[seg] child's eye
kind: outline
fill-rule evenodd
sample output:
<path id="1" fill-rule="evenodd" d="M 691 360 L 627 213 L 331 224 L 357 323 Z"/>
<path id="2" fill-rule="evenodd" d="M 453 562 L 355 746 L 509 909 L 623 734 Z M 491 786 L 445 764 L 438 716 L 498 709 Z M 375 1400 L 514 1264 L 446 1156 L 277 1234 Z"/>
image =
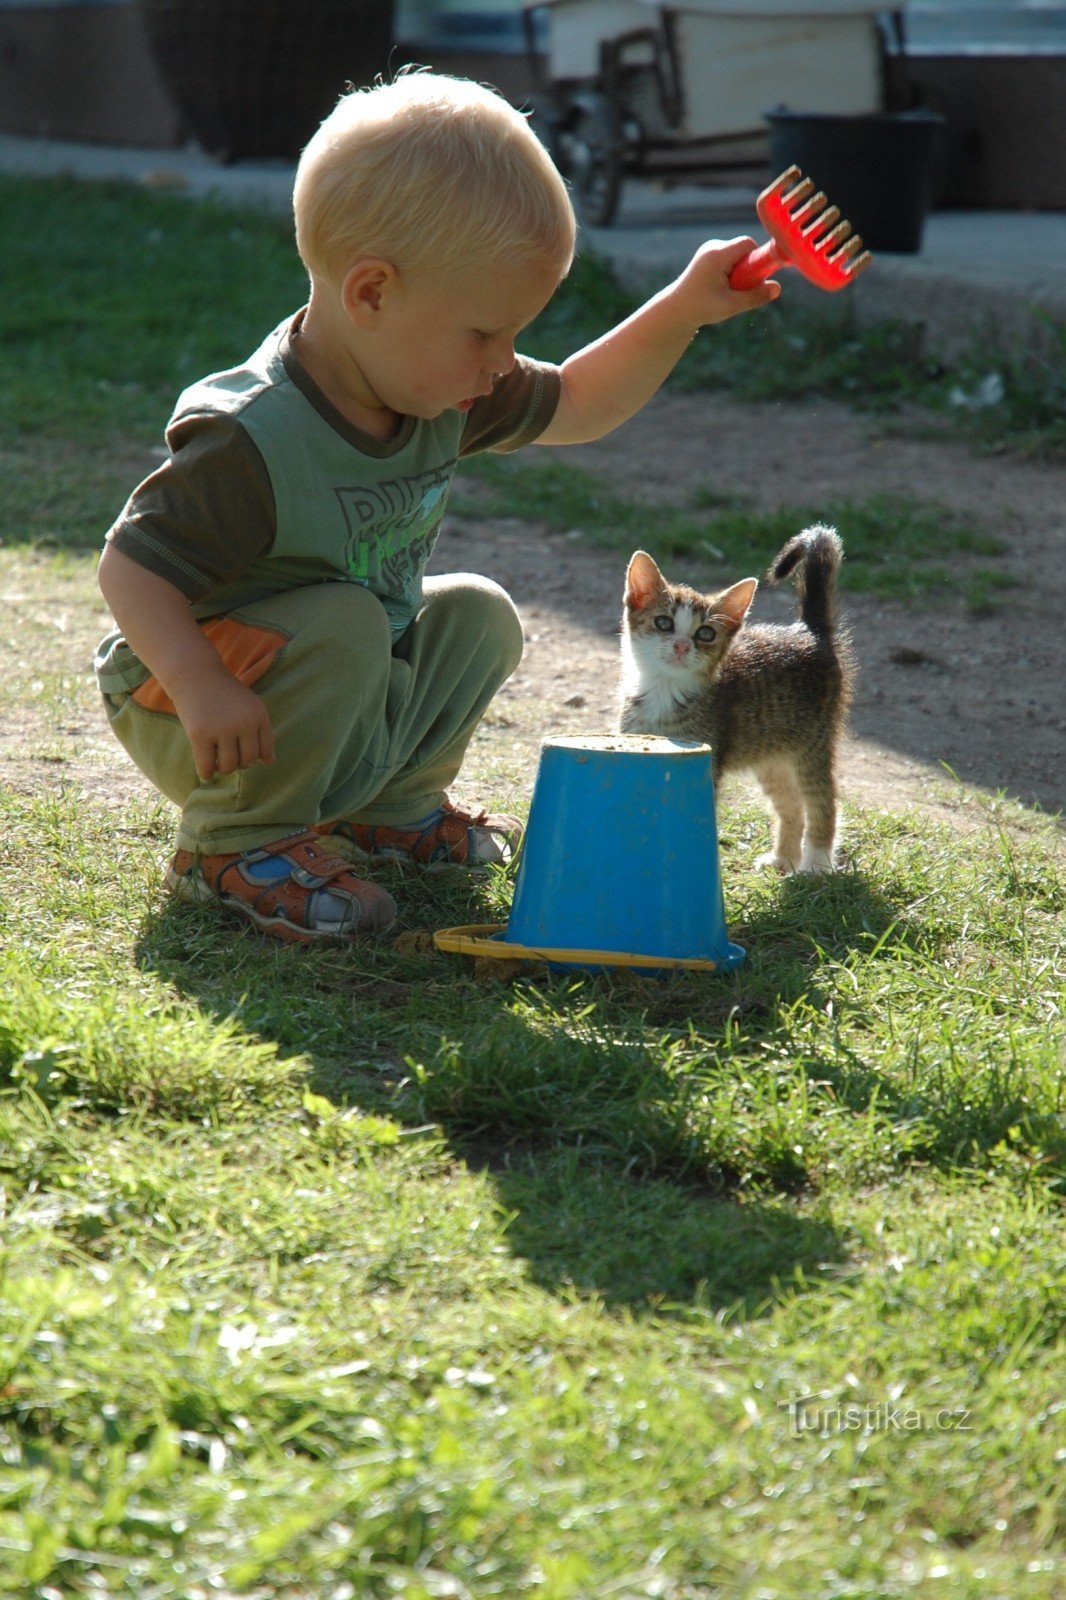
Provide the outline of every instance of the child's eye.
<path id="1" fill-rule="evenodd" d="M 674 631 L 674 623 L 672 618 L 664 614 L 660 614 L 655 617 L 654 622 L 655 628 L 664 633 Z"/>
<path id="2" fill-rule="evenodd" d="M 713 627 L 706 625 L 702 625 L 696 630 L 695 637 L 698 641 L 705 642 L 712 642 L 716 636 L 716 631 Z"/>

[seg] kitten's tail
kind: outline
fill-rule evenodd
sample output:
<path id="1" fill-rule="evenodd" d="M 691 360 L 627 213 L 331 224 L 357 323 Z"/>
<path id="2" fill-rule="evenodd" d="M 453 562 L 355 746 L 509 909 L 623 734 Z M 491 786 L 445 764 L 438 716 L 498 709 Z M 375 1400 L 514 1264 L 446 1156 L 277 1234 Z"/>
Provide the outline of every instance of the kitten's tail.
<path id="1" fill-rule="evenodd" d="M 842 542 L 834 529 L 826 525 L 814 524 L 802 531 L 784 546 L 767 574 L 767 582 L 774 585 L 791 574 L 800 600 L 802 621 L 817 637 L 832 638 L 836 627 L 835 602 L 836 576 L 843 558 Z"/>

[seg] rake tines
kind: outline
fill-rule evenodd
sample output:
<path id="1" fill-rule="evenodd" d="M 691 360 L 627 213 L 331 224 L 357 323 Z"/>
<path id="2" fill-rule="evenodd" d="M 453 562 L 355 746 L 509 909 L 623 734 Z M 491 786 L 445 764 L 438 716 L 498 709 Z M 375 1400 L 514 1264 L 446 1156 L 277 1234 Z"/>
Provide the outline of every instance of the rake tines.
<path id="1" fill-rule="evenodd" d="M 789 167 L 759 195 L 756 210 L 772 239 L 743 258 L 729 277 L 734 288 L 755 287 L 783 266 L 791 266 L 820 288 L 832 292 L 846 287 L 868 266 L 872 258 L 837 207 L 829 204 L 825 194 L 795 166 Z"/>

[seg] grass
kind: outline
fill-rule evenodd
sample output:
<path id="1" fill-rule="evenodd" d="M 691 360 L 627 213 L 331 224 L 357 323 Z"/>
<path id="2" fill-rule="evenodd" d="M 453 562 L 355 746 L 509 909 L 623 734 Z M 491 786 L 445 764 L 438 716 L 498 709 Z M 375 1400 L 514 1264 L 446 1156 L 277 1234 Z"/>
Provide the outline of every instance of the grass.
<path id="1" fill-rule="evenodd" d="M 0 178 L 5 236 L 2 307 L 7 413 L 23 433 L 101 443 L 118 433 L 155 442 L 179 388 L 208 371 L 241 359 L 305 292 L 306 278 L 292 247 L 289 227 L 279 219 L 205 202 L 191 203 L 118 184 L 83 184 L 71 179 L 33 180 Z"/>
<path id="2" fill-rule="evenodd" d="M 654 542 L 657 555 L 683 563 L 692 557 L 726 567 L 732 575 L 750 567 L 753 549 L 774 552 L 803 525 L 826 521 L 846 530 L 846 563 L 842 571 L 843 588 L 902 601 L 927 598 L 953 583 L 972 611 L 992 611 L 999 593 L 1012 580 L 996 568 L 971 563 L 958 571 L 958 557 L 997 557 L 1008 552 L 1007 542 L 955 515 L 942 505 L 903 494 L 870 496 L 861 501 L 824 499 L 815 504 L 787 503 L 770 510 L 758 509 L 751 499 L 703 489 L 692 496 L 689 505 L 654 504 Z M 649 540 L 649 501 L 610 492 L 593 474 L 560 459 L 530 464 L 519 456 L 485 456 L 472 459 L 466 473 L 481 484 L 481 492 L 461 500 L 465 515 L 506 516 L 519 504 L 524 517 L 627 556 Z"/>
<path id="3" fill-rule="evenodd" d="M 274 949 L 205 910 L 163 903 L 158 882 L 174 819 L 163 803 L 97 798 L 72 772 L 120 786 L 118 759 L 74 738 L 97 715 L 86 668 L 100 619 L 90 583 L 94 549 L 172 404 L 176 376 L 241 356 L 300 291 L 280 225 L 121 190 L 4 181 L 4 334 L 3 513 L 3 730 L 24 729 L 0 791 L 0 1596 L 142 1600 L 366 1600 L 537 1596 L 537 1600 L 899 1600 L 930 1591 L 953 1600 L 1056 1600 L 1062 1580 L 1066 1140 L 1062 855 L 1049 825 L 990 801 L 972 832 L 870 810 L 847 818 L 850 869 L 828 880 L 775 882 L 752 869 L 767 823 L 742 803 L 723 813 L 722 860 L 730 933 L 749 953 L 736 974 L 660 981 L 527 970 L 503 983 L 429 946 L 424 929 L 506 918 L 510 882 L 382 871 L 401 903 L 400 935 L 348 951 Z M 484 478 L 500 508 L 628 542 L 628 512 L 585 475 Z M 926 507 L 902 501 L 849 507 L 849 579 L 886 592 L 885 548 L 916 569 Z M 671 512 L 663 548 L 682 554 L 712 529 L 724 552 L 751 507 L 713 502 Z M 593 272 L 575 314 L 609 321 L 616 289 Z M 241 264 L 238 283 L 215 269 L 218 251 Z"/>
<path id="4" fill-rule="evenodd" d="M 133 807 L 122 825 L 74 792 L 3 796 L 0 1160 L 7 1203 L 0 1268 L 0 1592 L 73 1595 L 429 1595 L 903 1596 L 934 1582 L 948 1596 L 1054 1596 L 1061 1553 L 1062 1200 L 1066 1171 L 1061 1015 L 1063 882 L 1044 836 L 1015 837 L 995 825 L 966 840 L 909 818 L 853 818 L 854 870 L 826 883 L 776 886 L 749 869 L 763 821 L 732 811 L 723 846 L 731 928 L 750 956 L 729 979 L 616 980 L 533 972 L 502 986 L 408 938 L 352 953 L 271 949 L 196 908 L 159 907 L 156 863 L 170 822 L 162 807 Z M 407 929 L 499 916 L 508 887 L 390 872 Z"/>
<path id="5" fill-rule="evenodd" d="M 930 345 L 921 322 L 883 321 L 863 325 L 850 307 L 822 311 L 801 306 L 783 316 L 740 318 L 698 339 L 673 380 L 682 388 L 726 388 L 748 400 L 770 400 L 811 393 L 845 401 L 859 409 L 883 413 L 920 407 L 923 433 L 931 423 L 986 448 L 1034 458 L 1062 460 L 1066 452 L 1066 324 L 1035 310 L 1028 335 L 1008 342 L 993 325 L 982 328 L 952 357 Z"/>
<path id="6" fill-rule="evenodd" d="M 0 365 L 5 397 L 0 432 L 4 543 L 39 539 L 96 548 L 135 482 L 146 474 L 180 388 L 206 372 L 238 362 L 259 344 L 265 332 L 305 298 L 307 281 L 280 219 L 138 191 L 130 186 L 0 177 L 0 218 L 5 244 L 0 266 Z M 42 486 L 40 462 L 50 467 Z"/>

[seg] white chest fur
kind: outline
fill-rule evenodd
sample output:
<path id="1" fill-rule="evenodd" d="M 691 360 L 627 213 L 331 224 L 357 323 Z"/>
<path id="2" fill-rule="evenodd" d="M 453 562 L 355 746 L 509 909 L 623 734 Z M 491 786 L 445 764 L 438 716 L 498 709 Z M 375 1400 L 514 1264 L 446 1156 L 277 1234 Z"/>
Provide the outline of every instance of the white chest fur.
<path id="1" fill-rule="evenodd" d="M 624 710 L 626 732 L 655 733 L 668 728 L 696 686 L 694 673 L 676 660 L 668 642 L 659 638 L 635 638 L 625 629 L 622 635 L 621 699 Z"/>

